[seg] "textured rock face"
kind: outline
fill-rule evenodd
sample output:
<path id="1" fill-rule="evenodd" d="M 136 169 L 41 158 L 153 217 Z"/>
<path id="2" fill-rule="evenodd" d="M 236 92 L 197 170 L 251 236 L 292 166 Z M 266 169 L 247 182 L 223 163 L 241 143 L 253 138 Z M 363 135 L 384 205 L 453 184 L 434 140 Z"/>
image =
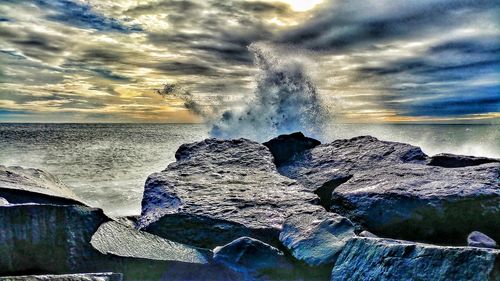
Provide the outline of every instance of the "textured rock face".
<path id="1" fill-rule="evenodd" d="M 387 237 L 418 241 L 429 241 L 439 243 L 463 245 L 464 239 L 471 231 L 476 230 L 483 232 L 497 240 L 500 239 L 500 191 L 499 181 L 500 164 L 494 163 L 476 166 L 453 169 L 414 164 L 402 164 L 364 171 L 356 173 L 349 181 L 341 185 L 333 191 L 332 209 L 342 213 L 353 220 L 361 223 L 376 234 Z"/>
<path id="2" fill-rule="evenodd" d="M 499 272 L 495 265 L 499 258 L 500 252 L 496 250 L 461 247 L 442 247 L 424 244 L 417 244 L 405 241 L 379 239 L 375 238 L 353 238 L 346 245 L 339 256 L 333 268 L 331 281 L 341 280 L 360 281 L 370 280 L 389 281 L 412 280 L 431 280 L 436 281 L 459 280 L 479 281 L 490 280 L 497 280 Z"/>
<path id="3" fill-rule="evenodd" d="M 38 169 L 27 169 L 19 167 L 8 167 L 0 165 L 0 196 L 6 199 L 11 203 L 36 203 L 59 204 L 73 204 L 84 205 L 81 201 L 70 189 L 54 176 L 48 173 Z"/>
<path id="4" fill-rule="evenodd" d="M 151 175 L 146 182 L 142 206 L 142 215 L 138 222 L 138 226 L 148 232 L 182 243 L 208 248 L 223 245 L 243 236 L 249 236 L 274 245 L 278 244 L 278 236 L 285 218 L 293 214 L 321 211 L 321 207 L 313 204 L 319 202 L 316 195 L 303 191 L 303 187 L 294 181 L 279 174 L 276 170 L 271 153 L 265 146 L 248 140 L 226 140 L 208 139 L 204 141 L 181 146 L 176 154 L 177 162 L 171 164 L 162 172 Z"/>
<path id="5" fill-rule="evenodd" d="M 274 161 L 277 166 L 280 166 L 292 158 L 298 153 L 315 147 L 321 144 L 321 142 L 317 140 L 311 138 L 305 137 L 301 132 L 298 132 L 287 135 L 281 135 L 268 141 L 269 142 L 262 143 L 267 147 L 268 147 L 274 157 Z"/>
<path id="6" fill-rule="evenodd" d="M 81 272 L 92 268 L 97 262 L 98 252 L 93 249 L 89 243 L 92 235 L 96 231 L 100 224 L 108 220 L 100 209 L 94 209 L 82 206 L 66 206 L 31 204 L 22 204 L 18 205 L 9 205 L 0 207 L 0 223 L 1 227 L 0 238 L 0 275 L 13 274 L 27 272 L 53 272 L 60 273 Z"/>
<path id="7" fill-rule="evenodd" d="M 96 233 L 92 236 L 91 243 L 94 248 L 103 254 L 110 254 L 122 257 L 140 258 L 144 259 L 166 261 L 172 261 L 197 264 L 208 264 L 212 255 L 211 251 L 205 250 L 197 249 L 161 238 L 157 236 L 130 228 L 118 222 L 111 221 L 103 224 L 99 228 Z"/>
<path id="8" fill-rule="evenodd" d="M 279 278 L 281 280 L 292 271 L 294 267 L 285 257 L 283 252 L 261 241 L 248 237 L 241 237 L 224 246 L 215 248 L 214 253 L 214 260 L 223 264 L 237 271 L 242 273 L 246 280 L 257 280 L 254 278 L 271 279 Z"/>
<path id="9" fill-rule="evenodd" d="M 0 277 L 0 281 L 122 281 L 123 279 L 121 274 L 113 273 L 86 273 L 84 274 L 77 274 L 55 275 L 40 275 L 20 276 Z"/>
<path id="10" fill-rule="evenodd" d="M 486 235 L 482 233 L 477 231 L 474 231 L 469 234 L 467 238 L 468 246 L 474 247 L 491 248 L 495 248 L 497 245 L 496 241 L 495 241 Z"/>
<path id="11" fill-rule="evenodd" d="M 394 142 L 382 141 L 370 136 L 362 136 L 350 139 L 337 140 L 327 144 L 323 144 L 297 155 L 294 160 L 279 168 L 280 173 L 289 177 L 297 180 L 310 190 L 316 192 L 321 198 L 323 203 L 328 205 L 332 191 L 339 185 L 345 182 L 356 172 L 400 163 L 426 163 L 427 157 L 420 148 L 407 144 Z"/>
<path id="12" fill-rule="evenodd" d="M 453 168 L 471 166 L 475 166 L 488 163 L 499 163 L 500 161 L 499 159 L 480 157 L 457 155 L 442 153 L 444 154 L 439 154 L 435 155 L 430 158 L 429 165 L 433 166 L 437 166 Z"/>
<path id="13" fill-rule="evenodd" d="M 287 247 L 295 258 L 311 266 L 315 266 L 329 264 L 333 264 L 348 239 L 355 236 L 353 224 L 347 219 L 341 216 L 331 213 L 324 213 L 319 215 L 315 214 L 305 214 L 293 216 L 287 219 L 280 234 L 280 240 L 285 247 Z"/>

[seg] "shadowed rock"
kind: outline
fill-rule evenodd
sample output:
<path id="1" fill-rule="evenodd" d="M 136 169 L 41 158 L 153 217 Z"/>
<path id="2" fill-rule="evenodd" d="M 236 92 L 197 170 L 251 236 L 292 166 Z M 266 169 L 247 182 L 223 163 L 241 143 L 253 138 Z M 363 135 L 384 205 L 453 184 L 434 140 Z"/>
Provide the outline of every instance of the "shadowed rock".
<path id="1" fill-rule="evenodd" d="M 69 188 L 53 175 L 42 170 L 36 169 L 17 167 L 8 167 L 0 165 L 0 197 L 4 198 L 11 203 L 32 203 L 61 204 L 66 205 L 70 204 L 85 205 Z"/>
<path id="2" fill-rule="evenodd" d="M 442 153 L 444 154 L 438 154 L 431 157 L 428 165 L 435 166 L 447 167 L 452 168 L 472 166 L 475 166 L 488 163 L 499 163 L 500 159 L 496 159 L 483 157 L 467 156 L 461 155 L 457 155 Z"/>
<path id="3" fill-rule="evenodd" d="M 267 147 L 268 147 L 274 157 L 274 161 L 277 166 L 280 166 L 292 158 L 298 153 L 315 147 L 321 144 L 321 142 L 312 138 L 306 137 L 300 132 L 290 134 L 286 135 L 281 135 L 268 141 L 263 143 Z"/>
<path id="4" fill-rule="evenodd" d="M 275 280 L 284 280 L 289 278 L 293 273 L 294 267 L 285 257 L 284 253 L 272 246 L 258 240 L 248 237 L 241 237 L 224 246 L 215 248 L 214 253 L 214 260 L 229 267 L 234 270 L 243 274 L 245 280 L 257 280 L 254 278 L 262 278 L 266 280 L 272 279 Z"/>
<path id="5" fill-rule="evenodd" d="M 468 246 L 474 247 L 489 248 L 495 248 L 497 245 L 496 241 L 495 241 L 486 235 L 482 233 L 477 231 L 473 231 L 468 235 L 467 240 Z"/>
<path id="6" fill-rule="evenodd" d="M 500 251 L 496 250 L 465 247 L 444 247 L 403 241 L 372 238 L 354 238 L 349 240 L 337 259 L 333 269 L 331 277 L 332 281 L 340 280 L 361 281 L 370 280 L 389 281 L 412 280 L 431 280 L 435 281 L 464 280 L 474 281 L 497 280 L 499 267 L 494 267 L 500 257 Z"/>
<path id="7" fill-rule="evenodd" d="M 292 216 L 285 221 L 282 231 L 280 234 L 280 240 L 284 246 L 288 248 L 293 256 L 297 259 L 311 266 L 316 266 L 334 263 L 336 258 L 342 249 L 348 239 L 355 236 L 353 224 L 347 219 L 339 215 L 326 212 L 322 214 L 304 214 Z"/>
<path id="8" fill-rule="evenodd" d="M 85 273 L 83 274 L 76 274 L 54 275 L 41 275 L 19 276 L 14 276 L 0 277 L 0 281 L 122 281 L 122 275 L 115 273 Z"/>
<path id="9" fill-rule="evenodd" d="M 138 226 L 148 232 L 182 243 L 208 248 L 226 244 L 242 236 L 252 237 L 274 245 L 279 245 L 278 236 L 285 218 L 291 215 L 307 212 L 311 213 L 322 210 L 315 195 L 305 191 L 303 187 L 292 180 L 279 174 L 273 162 L 273 157 L 266 147 L 258 143 L 244 139 L 230 140 L 207 139 L 201 142 L 182 145 L 176 153 L 177 162 L 171 164 L 162 172 L 151 175 L 146 182 L 142 206 L 142 215 L 138 222 Z"/>
<path id="10" fill-rule="evenodd" d="M 420 148 L 412 145 L 394 142 L 382 141 L 370 136 L 362 136 L 349 139 L 336 140 L 330 143 L 317 146 L 314 148 L 303 152 L 298 155 L 291 161 L 279 168 L 280 173 L 298 181 L 311 191 L 316 191 L 322 198 L 322 202 L 329 202 L 332 191 L 339 185 L 345 182 L 354 174 L 359 171 L 401 163 L 426 163 L 427 157 Z"/>
<path id="11" fill-rule="evenodd" d="M 471 231 L 478 230 L 491 236 L 496 240 L 500 239 L 500 188 L 499 184 L 500 164 L 494 163 L 453 169 L 414 164 L 402 164 L 357 172 L 349 181 L 336 188 L 333 193 L 332 210 L 336 211 L 363 225 L 369 230 L 380 236 L 410 240 L 449 244 L 463 245 L 464 239 Z"/>

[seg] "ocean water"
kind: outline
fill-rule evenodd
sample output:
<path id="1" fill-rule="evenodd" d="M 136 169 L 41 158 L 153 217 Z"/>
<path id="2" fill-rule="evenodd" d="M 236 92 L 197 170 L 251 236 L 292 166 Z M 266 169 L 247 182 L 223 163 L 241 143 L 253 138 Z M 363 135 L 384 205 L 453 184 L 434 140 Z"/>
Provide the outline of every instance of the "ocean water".
<path id="1" fill-rule="evenodd" d="M 175 161 L 174 154 L 180 144 L 208 138 L 209 128 L 202 124 L 14 124 L 0 124 L 0 164 L 40 168 L 55 174 L 73 189 L 75 193 L 90 205 L 103 208 L 109 215 L 139 215 L 144 182 L 149 174 L 163 170 L 170 162 Z M 322 141 L 326 142 L 341 138 L 348 138 L 361 135 L 372 135 L 384 140 L 405 142 L 420 146 L 429 155 L 443 152 L 500 158 L 500 125 L 373 125 L 351 124 L 332 124 L 324 134 Z"/>

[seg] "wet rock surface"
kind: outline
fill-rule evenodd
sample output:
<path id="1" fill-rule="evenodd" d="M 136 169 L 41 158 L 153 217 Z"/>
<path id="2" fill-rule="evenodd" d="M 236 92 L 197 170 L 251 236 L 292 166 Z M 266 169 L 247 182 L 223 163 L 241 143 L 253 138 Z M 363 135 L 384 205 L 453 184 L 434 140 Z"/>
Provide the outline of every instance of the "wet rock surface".
<path id="1" fill-rule="evenodd" d="M 267 147 L 245 139 L 229 140 L 208 139 L 204 141 L 181 146 L 176 154 L 177 162 L 171 164 L 162 172 L 151 175 L 146 182 L 142 207 L 142 215 L 137 225 L 145 231 L 182 243 L 208 248 L 223 245 L 243 236 L 252 237 L 274 245 L 279 244 L 278 239 L 284 219 L 290 215 L 307 212 L 312 213 L 323 209 L 317 205 L 319 199 L 314 194 L 304 191 L 304 187 L 292 180 L 279 174 L 273 162 L 273 157 Z"/>
<path id="2" fill-rule="evenodd" d="M 311 266 L 316 266 L 334 263 L 336 258 L 344 246 L 348 239 L 355 236 L 354 229 L 354 225 L 346 218 L 336 214 L 327 212 L 320 214 L 304 214 L 292 216 L 285 221 L 283 228 L 280 234 L 280 240 L 284 246 L 288 249 L 295 258 Z"/>
<path id="3" fill-rule="evenodd" d="M 358 172 L 347 182 L 339 186 L 333 193 L 332 210 L 343 214 L 355 221 L 360 223 L 375 234 L 387 237 L 418 241 L 427 241 L 444 244 L 452 244 L 463 245 L 464 238 L 472 231 L 477 230 L 485 233 L 498 240 L 500 232 L 500 193 L 499 181 L 500 164 L 494 163 L 453 169 L 414 164 L 401 164 Z"/>
<path id="4" fill-rule="evenodd" d="M 122 274 L 114 273 L 86 273 L 84 274 L 76 274 L 54 275 L 36 275 L 14 276 L 0 277 L 0 281 L 122 281 L 123 279 Z"/>
<path id="5" fill-rule="evenodd" d="M 38 169 L 24 168 L 15 166 L 11 167 L 0 165 L 0 197 L 4 198 L 11 203 L 36 203 L 59 204 L 72 204 L 85 205 L 69 188 L 56 177 L 49 173 Z"/>
<path id="6" fill-rule="evenodd" d="M 468 280 L 472 281 L 497 280 L 499 272 L 498 263 L 500 256 L 500 251 L 466 247 L 443 247 L 432 245 L 415 243 L 406 241 L 371 238 L 352 238 L 346 245 L 340 254 L 333 268 L 331 281 L 342 280 L 362 281 L 367 280 L 394 281 L 405 280 L 433 280 L 437 281 L 454 280 Z"/>

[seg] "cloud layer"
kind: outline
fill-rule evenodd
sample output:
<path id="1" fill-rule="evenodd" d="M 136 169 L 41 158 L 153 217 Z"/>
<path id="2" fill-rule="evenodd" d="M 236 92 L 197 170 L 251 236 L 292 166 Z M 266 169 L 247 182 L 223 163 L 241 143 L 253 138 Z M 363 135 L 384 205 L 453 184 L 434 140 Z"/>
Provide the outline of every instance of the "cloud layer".
<path id="1" fill-rule="evenodd" d="M 163 98 L 154 92 L 165 83 L 174 83 L 189 91 L 195 101 L 203 106 L 230 108 L 238 107 L 255 94 L 257 68 L 247 47 L 252 43 L 262 41 L 291 48 L 302 57 L 307 57 L 306 69 L 322 97 L 335 111 L 336 119 L 342 122 L 462 122 L 467 121 L 498 122 L 500 114 L 500 28 L 497 16 L 500 12 L 500 1 L 444 0 L 423 0 L 415 3 L 401 0 L 355 0 L 351 1 L 325 0 L 308 11 L 294 11 L 293 1 L 242 1 L 153 0 L 149 1 L 89 0 L 6 0 L 0 4 L 0 121 L 163 122 L 199 122 L 200 118 L 185 108 L 183 100 L 175 96 Z"/>

